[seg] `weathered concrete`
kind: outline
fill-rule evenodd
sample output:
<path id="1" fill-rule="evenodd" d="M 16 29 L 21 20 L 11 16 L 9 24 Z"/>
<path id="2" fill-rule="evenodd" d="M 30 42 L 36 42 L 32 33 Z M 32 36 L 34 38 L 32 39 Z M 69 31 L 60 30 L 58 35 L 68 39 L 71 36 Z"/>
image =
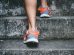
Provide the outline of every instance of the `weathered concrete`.
<path id="1" fill-rule="evenodd" d="M 59 16 L 59 17 L 44 18 L 41 18 L 37 17 L 37 24 L 38 28 L 40 31 L 40 38 L 43 39 L 55 39 L 58 38 L 56 39 L 63 38 L 65 39 L 68 38 L 66 39 L 70 38 L 74 38 L 74 16 L 62 16 L 64 17 Z M 20 34 L 21 35 L 23 35 L 26 30 L 27 25 L 27 21 L 26 17 L 2 17 L 0 20 L 0 38 L 21 38 Z"/>
<path id="2" fill-rule="evenodd" d="M 5 40 L 0 42 L 1 43 L 3 44 L 0 44 L 1 45 L 0 52 L 1 55 L 74 55 L 74 42 L 73 44 L 74 40 L 58 40 L 44 41 L 40 41 L 39 46 L 38 48 L 29 48 L 21 41 L 23 40 Z"/>

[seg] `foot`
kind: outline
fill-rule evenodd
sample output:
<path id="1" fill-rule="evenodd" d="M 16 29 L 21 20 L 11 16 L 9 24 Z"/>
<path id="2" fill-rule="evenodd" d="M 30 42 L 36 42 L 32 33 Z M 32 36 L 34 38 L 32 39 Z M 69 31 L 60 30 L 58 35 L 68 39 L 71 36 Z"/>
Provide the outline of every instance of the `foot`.
<path id="1" fill-rule="evenodd" d="M 41 13 L 40 17 L 43 18 L 47 18 L 51 17 L 49 14 L 49 9 L 47 8 L 39 8 L 40 13 Z"/>
<path id="2" fill-rule="evenodd" d="M 31 34 L 30 33 L 27 37 L 27 40 L 23 43 L 29 43 L 33 42 L 34 43 L 38 43 L 39 42 L 35 35 Z"/>
<path id="3" fill-rule="evenodd" d="M 38 38 L 39 32 L 37 31 L 30 31 L 32 32 L 27 31 L 25 36 L 24 37 L 24 43 L 39 43 Z"/>

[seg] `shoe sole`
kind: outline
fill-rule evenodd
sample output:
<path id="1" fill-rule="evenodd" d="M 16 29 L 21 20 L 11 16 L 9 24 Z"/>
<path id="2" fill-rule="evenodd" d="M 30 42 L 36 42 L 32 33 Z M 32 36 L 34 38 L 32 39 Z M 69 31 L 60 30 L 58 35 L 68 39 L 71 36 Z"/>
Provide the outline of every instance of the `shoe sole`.
<path id="1" fill-rule="evenodd" d="M 40 16 L 40 18 L 50 18 L 50 16 Z"/>
<path id="2" fill-rule="evenodd" d="M 51 17 L 45 14 L 41 15 L 43 16 L 39 16 L 42 18 L 49 18 Z"/>
<path id="3" fill-rule="evenodd" d="M 39 46 L 39 42 L 31 41 L 29 42 L 24 42 L 24 44 L 28 45 L 26 46 L 31 48 L 38 47 Z"/>
<path id="4" fill-rule="evenodd" d="M 32 42 L 28 42 L 26 43 L 28 47 L 38 47 L 39 43 L 31 41 Z"/>
<path id="5" fill-rule="evenodd" d="M 51 17 L 44 16 L 42 17 L 39 18 L 49 18 Z"/>
<path id="6" fill-rule="evenodd" d="M 24 41 L 24 44 L 28 44 L 26 45 L 32 47 L 37 47 L 39 43 L 38 41 L 39 40 L 33 37 L 35 36 L 31 35 L 28 35 L 32 38 L 28 38 L 28 40 Z"/>

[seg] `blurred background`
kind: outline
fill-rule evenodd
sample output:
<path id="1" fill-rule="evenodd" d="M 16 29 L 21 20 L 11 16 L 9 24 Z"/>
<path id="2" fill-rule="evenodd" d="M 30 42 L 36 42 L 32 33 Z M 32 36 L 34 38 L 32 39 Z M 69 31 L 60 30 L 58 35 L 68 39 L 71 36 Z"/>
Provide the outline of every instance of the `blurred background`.
<path id="1" fill-rule="evenodd" d="M 0 0 L 0 16 L 24 16 L 25 14 L 24 8 L 23 3 L 24 5 L 23 0 Z M 48 4 L 49 6 L 52 10 L 52 16 L 74 16 L 74 0 L 48 0 Z M 38 4 L 37 9 L 40 5 L 40 0 L 38 0 Z M 38 17 L 39 13 L 39 11 L 37 14 Z"/>

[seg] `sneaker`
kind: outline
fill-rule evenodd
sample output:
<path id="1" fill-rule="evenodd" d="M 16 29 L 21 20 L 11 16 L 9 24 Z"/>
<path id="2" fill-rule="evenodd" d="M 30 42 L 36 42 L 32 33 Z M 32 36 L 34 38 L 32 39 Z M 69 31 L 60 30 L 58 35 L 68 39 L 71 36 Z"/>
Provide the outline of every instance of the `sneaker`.
<path id="1" fill-rule="evenodd" d="M 37 37 L 32 34 L 29 34 L 27 37 L 27 38 L 26 42 L 23 43 L 35 42 L 38 43 L 38 39 L 36 38 Z"/>
<path id="2" fill-rule="evenodd" d="M 22 39 L 24 39 L 24 43 L 39 43 L 38 38 L 39 32 L 37 31 L 30 33 L 27 32 L 25 36 L 24 34 L 24 38 Z"/>
<path id="3" fill-rule="evenodd" d="M 39 10 L 41 14 L 40 17 L 43 18 L 47 18 L 51 17 L 49 14 L 49 9 L 47 8 L 42 8 L 42 7 L 37 10 Z"/>

